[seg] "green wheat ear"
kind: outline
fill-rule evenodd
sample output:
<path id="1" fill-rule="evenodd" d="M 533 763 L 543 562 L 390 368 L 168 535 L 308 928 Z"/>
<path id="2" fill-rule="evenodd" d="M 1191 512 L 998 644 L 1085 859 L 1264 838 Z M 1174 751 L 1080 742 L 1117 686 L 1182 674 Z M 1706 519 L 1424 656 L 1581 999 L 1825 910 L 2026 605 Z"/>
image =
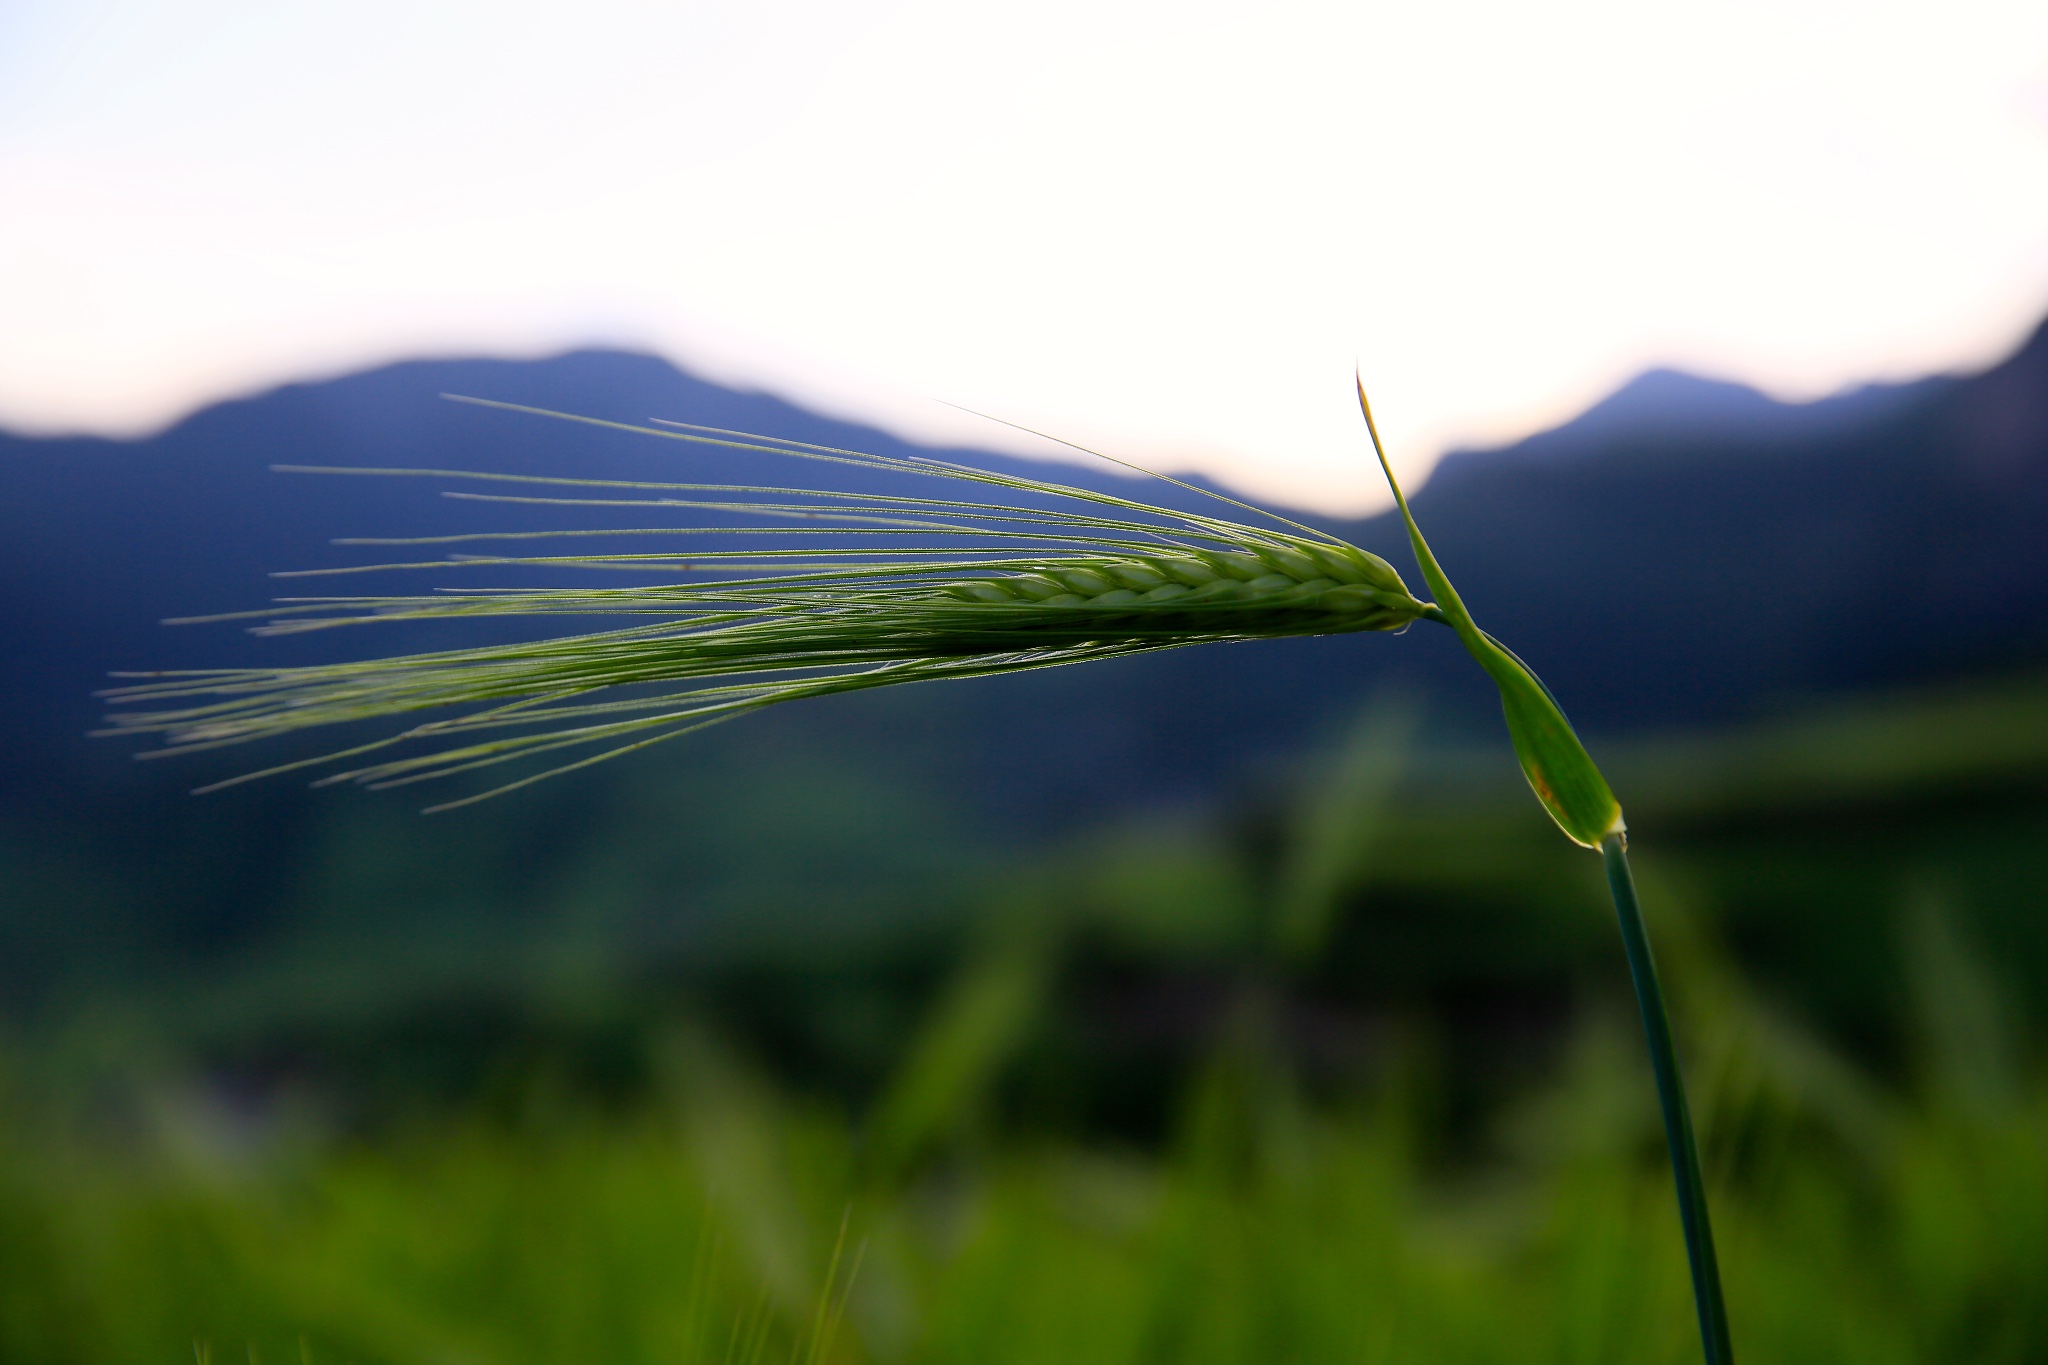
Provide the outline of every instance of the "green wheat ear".
<path id="1" fill-rule="evenodd" d="M 823 490 L 813 487 L 585 480 L 410 469 L 297 471 L 432 478 L 515 491 L 447 493 L 483 501 L 634 509 L 650 522 L 706 510 L 742 517 L 743 526 L 631 525 L 611 531 L 476 534 L 355 544 L 418 545 L 630 535 L 685 543 L 642 553 L 466 556 L 367 568 L 470 569 L 487 564 L 626 571 L 663 580 L 652 586 L 444 591 L 430 596 L 301 598 L 242 617 L 269 618 L 256 631 L 277 635 L 370 622 L 477 617 L 633 618 L 636 624 L 521 643 L 308 667 L 157 674 L 108 694 L 119 708 L 108 734 L 161 736 L 167 753 L 243 743 L 315 728 L 459 710 L 328 758 L 379 752 L 379 760 L 322 779 L 386 787 L 584 748 L 598 752 L 449 805 L 462 804 L 783 702 L 889 685 L 964 679 L 1219 642 L 1403 628 L 1436 608 L 1414 597 L 1387 562 L 1334 536 L 1197 489 L 1275 523 L 1262 527 L 934 459 L 890 457 L 676 423 L 634 426 L 498 403 L 484 404 L 667 439 L 996 489 L 1008 502 Z M 769 535 L 788 542 L 771 549 L 687 549 L 690 540 Z M 391 759 L 382 752 L 399 743 L 424 744 L 429 752 Z"/>
<path id="2" fill-rule="evenodd" d="M 1519 658 L 1476 625 L 1424 539 L 1388 461 L 1361 379 L 1357 386 L 1358 399 L 1377 456 L 1407 530 L 1418 565 L 1444 619 L 1455 629 L 1467 650 L 1497 685 L 1512 743 L 1526 777 L 1540 803 L 1566 835 L 1584 847 L 1598 848 L 1605 837 L 1626 832 L 1620 805 L 1547 688 Z"/>

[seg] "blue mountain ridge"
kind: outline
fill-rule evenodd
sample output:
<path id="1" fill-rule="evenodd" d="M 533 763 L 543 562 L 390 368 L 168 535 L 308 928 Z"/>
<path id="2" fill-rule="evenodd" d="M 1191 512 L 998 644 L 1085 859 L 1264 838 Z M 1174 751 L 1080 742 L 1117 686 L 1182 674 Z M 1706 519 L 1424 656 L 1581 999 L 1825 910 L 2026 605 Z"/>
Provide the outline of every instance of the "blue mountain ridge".
<path id="1" fill-rule="evenodd" d="M 1866 389 L 1812 404 L 1784 405 L 1746 388 L 1659 370 L 1639 377 L 1572 422 L 1504 448 L 1452 453 L 1413 500 L 1419 517 L 1476 615 L 1533 663 L 1588 732 L 1715 724 L 1813 694 L 2020 666 L 2048 651 L 2048 334 L 2045 327 L 2007 362 L 1981 375 Z M 446 502 L 434 482 L 273 475 L 272 463 L 401 466 L 772 483 L 818 478 L 855 490 L 907 483 L 712 447 L 682 445 L 442 401 L 450 391 L 635 422 L 654 415 L 887 454 L 924 453 L 1187 505 L 1197 496 L 1113 469 L 1041 464 L 974 451 L 929 451 L 769 396 L 711 385 L 649 355 L 583 350 L 539 361 L 418 360 L 212 406 L 144 440 L 0 436 L 0 684 L 1 802 L 46 800 L 53 788 L 115 781 L 126 757 L 82 738 L 97 714 L 89 695 L 110 669 L 206 667 L 435 646 L 446 636 L 343 633 L 261 642 L 226 626 L 162 628 L 163 617 L 256 607 L 280 589 L 269 570 L 365 562 L 365 552 L 329 546 L 331 537 L 577 525 L 576 513 Z M 1215 648 L 982 684 L 885 712 L 1029 808 L 1213 791 L 1252 757 L 1297 749 L 1390 680 L 1427 690 L 1447 724 L 1494 725 L 1491 696 L 1445 632 L 1420 627 L 1400 642 L 1373 636 Z M 1306 516 L 1388 557 L 1414 579 L 1405 542 L 1391 516 L 1350 523 Z M 414 590 L 419 580 L 311 580 L 311 591 Z"/>

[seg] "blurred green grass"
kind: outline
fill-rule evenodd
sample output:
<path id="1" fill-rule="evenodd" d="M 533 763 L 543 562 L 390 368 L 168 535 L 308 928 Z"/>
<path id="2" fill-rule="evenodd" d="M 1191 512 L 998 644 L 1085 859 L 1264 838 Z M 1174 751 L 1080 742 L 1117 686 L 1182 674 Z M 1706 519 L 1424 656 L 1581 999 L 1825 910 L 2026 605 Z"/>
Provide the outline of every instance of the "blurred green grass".
<path id="1" fill-rule="evenodd" d="M 712 969 L 623 971 L 604 942 L 545 933 L 490 972 L 432 969 L 384 952 L 402 923 L 131 1004 L 16 1033 L 0 1062 L 0 1361 L 1090 1361 L 1690 1361 L 1697 1351 L 1654 1104 L 1592 858 L 1561 846 L 1505 759 L 1425 752 L 1414 711 L 1383 697 L 1329 759 L 1222 816 L 1160 816 L 921 882 L 907 911 L 879 883 L 842 888 L 841 926 L 874 905 L 887 933 L 805 937 L 794 854 L 784 932 Z M 1600 752 L 1626 799 L 1705 1140 L 1738 1351 L 1745 1361 L 2031 1362 L 2048 1349 L 2048 1083 L 2037 1002 L 2048 973 L 2048 686 L 2022 680 L 1826 708 L 1763 728 Z M 358 900 L 397 913 L 425 846 L 367 816 L 368 835 L 334 845 L 366 892 L 338 893 L 329 934 Z M 903 811 L 849 791 L 862 816 L 806 855 L 826 867 L 853 858 Z M 660 876 L 659 851 L 606 869 L 609 879 Z M 382 996 L 352 981 L 408 980 Z"/>
<path id="2" fill-rule="evenodd" d="M 1343 1105 L 1311 1106 L 1259 1049 L 1224 1048 L 1191 1085 L 1165 1151 L 956 1133 L 912 1163 L 879 1160 L 872 1133 L 840 1110 L 785 1094 L 700 1035 L 667 1038 L 661 1091 L 625 1115 L 537 1094 L 518 1117 L 440 1114 L 366 1141 L 333 1144 L 274 1135 L 252 1154 L 227 1112 L 165 1098 L 120 1146 L 32 1137 L 16 1114 L 0 1196 L 0 1356 L 51 1362 L 180 1359 L 200 1341 L 220 1360 L 463 1361 L 1685 1361 L 1696 1351 L 1652 1107 L 1630 1022 L 1619 1010 L 1581 1021 L 1550 1078 L 1498 1115 L 1482 1161 L 1440 1165 L 1422 1142 L 1427 1085 L 1416 1056 Z M 1751 1002 L 1695 951 L 1686 955 L 1696 1067 L 1740 1349 L 1748 1361 L 2032 1361 L 2048 1339 L 2041 1284 L 2048 1281 L 2048 1085 L 1984 1063 L 1959 982 L 1929 973 L 1922 1066 L 1909 1089 L 1883 1089 Z M 818 1310 L 845 1295 L 844 1322 L 821 1334 Z M 843 1224 L 848 1248 L 835 1286 L 826 1275 Z M 932 1068 L 912 1062 L 898 1080 L 931 1085 Z M 960 1116 L 927 1106 L 930 1126 Z"/>

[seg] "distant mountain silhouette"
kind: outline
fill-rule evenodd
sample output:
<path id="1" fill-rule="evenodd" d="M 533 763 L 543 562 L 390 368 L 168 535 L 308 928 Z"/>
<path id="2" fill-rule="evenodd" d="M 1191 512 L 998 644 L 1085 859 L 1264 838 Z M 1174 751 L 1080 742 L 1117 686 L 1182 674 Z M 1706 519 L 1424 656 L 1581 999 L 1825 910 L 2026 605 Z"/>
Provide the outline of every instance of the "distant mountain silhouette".
<path id="1" fill-rule="evenodd" d="M 1959 381 L 1933 378 L 1908 384 L 1863 386 L 1816 402 L 1785 404 L 1745 385 L 1659 368 L 1640 374 L 1570 422 L 1521 441 L 1511 448 L 1522 458 L 1581 453 L 1591 442 L 1625 438 L 1657 439 L 1675 431 L 1727 440 L 1771 440 L 1804 439 L 1861 427 L 1908 408 Z"/>
<path id="2" fill-rule="evenodd" d="M 1640 376 L 1572 422 L 1502 449 L 1451 454 L 1414 502 L 1439 552 L 1480 619 L 1532 660 L 1586 730 L 1713 723 L 1811 693 L 2031 663 L 2048 652 L 2048 328 L 2005 364 L 1978 376 L 1863 389 L 1817 403 L 1787 406 L 1743 387 L 1659 370 Z M 899 455 L 913 449 L 886 434 L 821 417 L 770 396 L 713 386 L 648 355 L 586 351 L 538 361 L 417 361 L 214 406 L 142 441 L 0 437 L 0 688 L 0 737 L 10 754 L 0 792 L 24 801 L 126 762 L 81 737 L 95 713 L 87 694 L 111 668 L 195 666 L 318 657 L 323 651 L 425 647 L 435 637 L 338 635 L 259 643 L 226 628 L 161 628 L 161 617 L 262 605 L 271 569 L 362 561 L 330 537 L 522 525 L 507 509 L 441 501 L 429 481 L 286 477 L 266 472 L 271 463 L 440 467 L 767 482 L 814 477 L 818 468 L 444 403 L 445 390 L 635 421 L 657 415 Z M 983 684 L 983 696 L 933 698 L 928 729 L 960 733 L 945 749 L 985 763 L 1030 803 L 1212 790 L 1249 757 L 1296 748 L 1380 681 L 1396 677 L 1429 689 L 1452 724 L 1492 725 L 1492 699 L 1446 633 L 1420 627 L 1401 643 L 1371 637 L 1200 650 L 1100 669 Z M 1101 487 L 1132 487 L 1116 473 L 952 450 L 946 456 Z M 1390 517 L 1330 526 L 1407 567 L 1406 544 Z M 1150 483 L 1140 496 L 1172 502 L 1193 496 Z M 556 508 L 525 519 L 529 524 L 573 524 Z"/>
<path id="3" fill-rule="evenodd" d="M 1785 406 L 1743 389 L 1663 372 L 1643 376 L 1574 422 L 1500 450 L 1451 455 L 1416 502 L 1468 602 L 1513 639 L 1592 728 L 1708 722 L 1745 714 L 1796 695 L 2020 665 L 2048 650 L 2048 327 L 2001 366 L 1979 376 L 1864 389 L 1818 403 Z"/>

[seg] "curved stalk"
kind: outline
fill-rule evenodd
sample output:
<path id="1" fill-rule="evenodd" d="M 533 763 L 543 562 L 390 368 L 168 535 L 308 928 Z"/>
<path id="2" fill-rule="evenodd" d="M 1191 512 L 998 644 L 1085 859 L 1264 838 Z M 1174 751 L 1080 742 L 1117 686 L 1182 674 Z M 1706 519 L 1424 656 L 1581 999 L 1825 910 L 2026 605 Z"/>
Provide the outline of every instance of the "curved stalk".
<path id="1" fill-rule="evenodd" d="M 1614 832 L 1603 839 L 1600 845 L 1641 1013 L 1658 1092 L 1697 1307 L 1707 1365 L 1733 1365 L 1727 1320 L 1697 1148 L 1670 1024 L 1627 858 L 1625 836 Z"/>

